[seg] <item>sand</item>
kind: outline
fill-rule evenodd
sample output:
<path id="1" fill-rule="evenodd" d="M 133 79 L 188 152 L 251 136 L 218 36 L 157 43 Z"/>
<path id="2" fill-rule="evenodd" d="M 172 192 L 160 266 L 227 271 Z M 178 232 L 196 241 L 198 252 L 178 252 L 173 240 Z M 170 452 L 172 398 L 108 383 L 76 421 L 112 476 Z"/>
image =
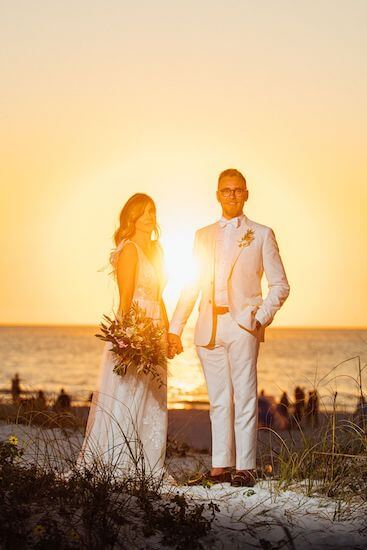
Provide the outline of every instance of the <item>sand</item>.
<path id="1" fill-rule="evenodd" d="M 280 491 L 275 480 L 269 479 L 260 481 L 252 489 L 231 487 L 230 484 L 215 485 L 210 488 L 181 486 L 176 486 L 166 481 L 161 491 L 170 494 L 184 494 L 188 500 L 198 503 L 207 503 L 211 501 L 219 506 L 210 534 L 202 540 L 203 548 L 220 549 L 260 547 L 265 548 L 287 547 L 300 549 L 313 548 L 367 548 L 367 503 L 354 502 L 350 503 L 319 496 L 306 496 L 304 487 L 300 482 Z M 8 424 L 3 421 L 0 425 L 0 440 L 5 440 L 10 435 L 16 435 L 25 453 L 25 458 L 28 463 L 36 462 L 42 465 L 60 470 L 68 468 L 68 462 L 74 460 L 80 448 L 82 437 L 82 432 L 57 429 L 52 430 L 21 424 Z M 173 456 L 166 461 L 168 473 L 181 478 L 183 473 L 210 465 L 210 455 L 189 450 L 185 457 Z M 198 426 L 205 415 L 195 414 L 190 419 Z"/>

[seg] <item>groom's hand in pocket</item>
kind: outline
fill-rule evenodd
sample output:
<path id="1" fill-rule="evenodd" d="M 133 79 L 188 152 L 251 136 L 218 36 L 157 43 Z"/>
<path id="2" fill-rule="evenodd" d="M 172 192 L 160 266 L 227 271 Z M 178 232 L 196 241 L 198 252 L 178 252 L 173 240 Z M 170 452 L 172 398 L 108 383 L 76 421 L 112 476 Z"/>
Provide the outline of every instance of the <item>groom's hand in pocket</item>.
<path id="1" fill-rule="evenodd" d="M 181 339 L 178 335 L 172 333 L 168 333 L 168 338 L 169 350 L 173 352 L 172 358 L 175 354 L 179 354 L 183 352 L 183 348 L 182 344 Z"/>

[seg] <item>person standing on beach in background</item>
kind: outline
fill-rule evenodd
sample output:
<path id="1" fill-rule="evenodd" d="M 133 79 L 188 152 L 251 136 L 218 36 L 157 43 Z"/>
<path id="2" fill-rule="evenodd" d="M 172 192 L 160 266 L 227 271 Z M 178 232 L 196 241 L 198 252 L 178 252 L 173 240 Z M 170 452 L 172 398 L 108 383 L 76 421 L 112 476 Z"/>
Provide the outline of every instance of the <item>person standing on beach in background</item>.
<path id="1" fill-rule="evenodd" d="M 279 413 L 287 419 L 289 418 L 289 412 L 290 402 L 288 396 L 286 392 L 283 392 L 278 407 Z"/>
<path id="2" fill-rule="evenodd" d="M 43 391 L 41 390 L 39 390 L 36 398 L 34 404 L 36 410 L 39 411 L 45 410 L 47 408 L 47 404 L 45 396 Z"/>
<path id="3" fill-rule="evenodd" d="M 212 431 L 212 469 L 191 482 L 196 483 L 208 480 L 214 483 L 230 482 L 235 486 L 252 486 L 255 482 L 257 431 L 257 377 L 256 368 L 260 340 L 264 342 L 264 331 L 289 294 L 289 287 L 274 234 L 270 228 L 252 221 L 242 212 L 249 195 L 245 178 L 237 169 L 227 169 L 219 175 L 216 197 L 222 208 L 222 217 L 218 222 L 198 230 L 195 238 L 194 253 L 198 266 L 198 272 L 195 280 L 183 290 L 170 324 L 169 342 L 178 354 L 182 352 L 181 334 L 198 297 L 201 292 L 201 300 L 195 334 L 195 342 L 198 355 L 202 364 L 209 394 Z M 270 287 L 266 298 L 262 300 L 261 281 L 264 270 Z M 231 468 L 235 466 L 237 470 L 232 477 Z"/>
<path id="4" fill-rule="evenodd" d="M 20 398 L 21 391 L 20 382 L 20 378 L 18 373 L 17 372 L 13 378 L 12 377 L 11 384 L 11 391 L 13 403 L 15 403 L 19 402 Z"/>
<path id="5" fill-rule="evenodd" d="M 311 425 L 312 428 L 318 427 L 319 423 L 319 399 L 317 390 L 313 390 L 309 391 L 309 395 L 306 407 L 305 406 L 305 411 L 307 423 Z"/>
<path id="6" fill-rule="evenodd" d="M 67 411 L 71 408 L 71 399 L 69 395 L 67 394 L 63 388 L 61 388 L 60 393 L 58 396 L 54 405 L 54 410 L 58 412 L 62 412 Z"/>
<path id="7" fill-rule="evenodd" d="M 297 422 L 301 422 L 302 419 L 304 414 L 305 406 L 305 393 L 303 389 L 301 387 L 297 386 L 295 389 L 294 393 L 295 397 L 295 405 L 294 407 L 295 411 L 294 416 Z"/>

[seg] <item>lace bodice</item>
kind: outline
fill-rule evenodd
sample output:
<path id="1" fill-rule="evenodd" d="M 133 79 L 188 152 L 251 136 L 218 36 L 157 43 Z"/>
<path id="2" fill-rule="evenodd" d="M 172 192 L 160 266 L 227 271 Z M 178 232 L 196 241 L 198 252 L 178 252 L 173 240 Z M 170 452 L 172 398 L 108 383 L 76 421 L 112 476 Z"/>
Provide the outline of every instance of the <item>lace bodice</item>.
<path id="1" fill-rule="evenodd" d="M 112 252 L 110 260 L 115 271 L 119 255 L 127 243 L 131 243 L 135 246 L 138 256 L 138 263 L 133 300 L 143 307 L 152 318 L 158 318 L 160 314 L 159 304 L 161 299 L 164 283 L 163 278 L 159 271 L 159 265 L 155 266 L 148 258 L 139 245 L 133 241 L 126 239 L 121 242 L 116 249 Z"/>

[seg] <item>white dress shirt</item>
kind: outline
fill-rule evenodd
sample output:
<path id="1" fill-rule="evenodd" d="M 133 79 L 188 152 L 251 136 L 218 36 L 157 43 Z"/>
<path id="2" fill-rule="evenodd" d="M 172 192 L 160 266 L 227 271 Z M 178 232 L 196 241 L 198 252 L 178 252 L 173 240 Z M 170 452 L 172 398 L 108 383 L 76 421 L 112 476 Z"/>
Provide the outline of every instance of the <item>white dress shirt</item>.
<path id="1" fill-rule="evenodd" d="M 238 217 L 227 219 L 223 216 L 219 221 L 220 227 L 217 234 L 215 249 L 215 293 L 214 297 L 216 306 L 220 306 L 229 307 L 227 282 L 230 273 L 231 263 L 230 265 L 231 256 L 230 252 L 232 249 L 234 244 L 238 239 L 238 230 L 244 217 L 243 214 Z"/>

